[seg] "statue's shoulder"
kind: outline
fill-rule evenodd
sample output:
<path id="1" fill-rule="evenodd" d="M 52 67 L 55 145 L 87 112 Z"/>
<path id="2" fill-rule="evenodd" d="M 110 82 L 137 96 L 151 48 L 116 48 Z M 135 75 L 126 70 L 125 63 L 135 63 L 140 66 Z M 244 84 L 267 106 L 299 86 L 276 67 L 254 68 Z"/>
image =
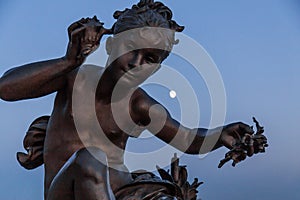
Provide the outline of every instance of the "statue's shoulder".
<path id="1" fill-rule="evenodd" d="M 148 110 L 148 108 L 156 102 L 145 90 L 139 87 L 133 92 L 133 93 L 131 97 L 131 104 L 134 105 L 135 108 L 138 108 L 138 110 Z M 142 109 L 143 108 L 145 109 Z"/>
<path id="2" fill-rule="evenodd" d="M 148 124 L 149 120 L 149 111 L 153 105 L 159 104 L 160 106 L 160 103 L 158 102 L 153 98 L 144 90 L 141 88 L 137 88 L 131 97 L 130 106 L 132 117 L 135 121 L 140 123 L 143 124 Z"/>
<path id="3" fill-rule="evenodd" d="M 152 97 L 150 97 L 152 96 L 148 94 L 145 90 L 140 87 L 138 87 L 138 89 L 137 87 L 133 93 L 132 98 L 132 100 L 138 101 L 137 102 L 141 103 L 145 102 L 146 103 L 154 102 L 156 100 Z"/>

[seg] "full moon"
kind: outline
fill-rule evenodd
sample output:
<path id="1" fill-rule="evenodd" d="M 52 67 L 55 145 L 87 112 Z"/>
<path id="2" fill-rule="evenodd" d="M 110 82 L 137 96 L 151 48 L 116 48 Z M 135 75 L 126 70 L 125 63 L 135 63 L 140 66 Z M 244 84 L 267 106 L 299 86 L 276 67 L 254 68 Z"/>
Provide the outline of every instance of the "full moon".
<path id="1" fill-rule="evenodd" d="M 169 95 L 171 98 L 175 98 L 176 96 L 176 92 L 173 90 L 172 89 L 169 93 Z"/>

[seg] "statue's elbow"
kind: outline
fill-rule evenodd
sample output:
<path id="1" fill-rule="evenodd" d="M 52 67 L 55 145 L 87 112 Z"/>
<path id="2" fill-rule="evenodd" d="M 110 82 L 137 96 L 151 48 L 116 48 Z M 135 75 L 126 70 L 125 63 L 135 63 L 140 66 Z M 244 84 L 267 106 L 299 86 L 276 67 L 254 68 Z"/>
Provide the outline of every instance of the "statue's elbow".
<path id="1" fill-rule="evenodd" d="M 0 99 L 4 100 L 5 101 L 14 101 L 16 100 L 14 96 L 13 94 L 12 96 L 11 86 L 8 86 L 6 83 L 5 85 L 1 79 L 0 80 Z"/>
<path id="2" fill-rule="evenodd" d="M 14 99 L 10 97 L 11 96 L 6 93 L 6 91 L 5 93 L 3 89 L 0 89 L 0 99 L 4 100 L 5 101 L 14 101 Z"/>

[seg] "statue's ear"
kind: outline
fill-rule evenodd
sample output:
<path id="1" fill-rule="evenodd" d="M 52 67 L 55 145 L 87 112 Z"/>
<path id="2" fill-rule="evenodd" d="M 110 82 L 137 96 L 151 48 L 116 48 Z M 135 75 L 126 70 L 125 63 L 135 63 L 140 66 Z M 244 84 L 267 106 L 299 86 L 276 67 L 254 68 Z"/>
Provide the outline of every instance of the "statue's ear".
<path id="1" fill-rule="evenodd" d="M 106 51 L 108 55 L 110 55 L 112 50 L 113 42 L 114 38 L 111 36 L 109 36 L 106 41 Z"/>

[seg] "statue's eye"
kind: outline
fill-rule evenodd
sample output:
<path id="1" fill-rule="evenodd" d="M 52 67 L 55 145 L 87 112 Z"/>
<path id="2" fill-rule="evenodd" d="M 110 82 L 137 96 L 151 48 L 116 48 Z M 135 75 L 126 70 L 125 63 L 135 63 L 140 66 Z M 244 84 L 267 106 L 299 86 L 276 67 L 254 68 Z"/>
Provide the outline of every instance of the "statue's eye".
<path id="1" fill-rule="evenodd" d="M 158 61 L 154 56 L 148 55 L 145 57 L 146 62 L 149 63 L 158 63 Z"/>

